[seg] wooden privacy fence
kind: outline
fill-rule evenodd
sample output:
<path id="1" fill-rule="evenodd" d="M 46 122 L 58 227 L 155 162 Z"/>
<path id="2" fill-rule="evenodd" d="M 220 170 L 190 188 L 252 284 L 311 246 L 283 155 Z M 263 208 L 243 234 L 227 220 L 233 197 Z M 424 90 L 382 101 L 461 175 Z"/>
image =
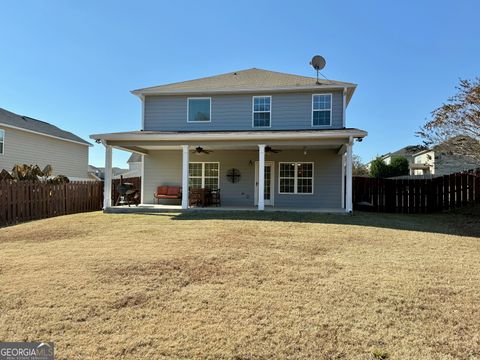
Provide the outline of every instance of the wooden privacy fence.
<path id="1" fill-rule="evenodd" d="M 353 177 L 353 201 L 355 209 L 368 210 L 383 212 L 414 213 L 427 213 L 454 209 L 475 202 L 480 204 L 480 169 L 472 171 L 447 175 L 430 179 L 385 179 L 362 177 Z"/>
<path id="2" fill-rule="evenodd" d="M 141 177 L 133 177 L 129 178 L 123 178 L 123 182 L 126 183 L 132 183 L 134 186 L 136 190 L 137 188 L 140 192 L 141 190 Z M 112 204 L 114 204 L 117 199 L 119 195 L 118 190 L 117 192 L 117 187 L 120 183 L 120 179 L 113 179 L 112 182 Z M 153 198 L 153 193 L 152 196 Z"/>
<path id="3" fill-rule="evenodd" d="M 52 184 L 40 182 L 24 181 L 12 182 L 14 181 L 0 181 L 0 225 L 14 224 L 19 222 L 77 213 L 101 210 L 103 205 L 103 182 L 73 182 L 65 184 Z"/>

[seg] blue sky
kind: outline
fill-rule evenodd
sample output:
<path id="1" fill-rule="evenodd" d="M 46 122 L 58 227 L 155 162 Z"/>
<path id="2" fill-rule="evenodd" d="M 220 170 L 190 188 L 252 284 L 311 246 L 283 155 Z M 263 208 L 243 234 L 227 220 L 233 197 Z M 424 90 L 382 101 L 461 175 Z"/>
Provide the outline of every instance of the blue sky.
<path id="1" fill-rule="evenodd" d="M 140 128 L 140 101 L 128 92 L 136 88 L 185 80 L 253 67 L 305 75 L 314 75 L 308 63 L 313 54 L 322 54 L 328 61 L 323 75 L 331 79 L 355 82 L 359 85 L 347 111 L 347 126 L 366 129 L 370 135 L 354 149 L 365 161 L 378 154 L 420 141 L 413 134 L 429 116 L 430 112 L 452 94 L 459 78 L 472 78 L 480 74 L 480 28 L 478 24 L 480 1 L 329 1 L 177 1 L 43 1 L 2 0 L 0 4 L 0 106 L 14 112 L 45 120 L 87 139 L 93 133 L 136 130 Z M 90 164 L 103 166 L 104 151 L 102 146 L 96 144 L 90 151 Z M 114 166 L 124 166 L 128 154 L 116 150 L 114 157 Z"/>

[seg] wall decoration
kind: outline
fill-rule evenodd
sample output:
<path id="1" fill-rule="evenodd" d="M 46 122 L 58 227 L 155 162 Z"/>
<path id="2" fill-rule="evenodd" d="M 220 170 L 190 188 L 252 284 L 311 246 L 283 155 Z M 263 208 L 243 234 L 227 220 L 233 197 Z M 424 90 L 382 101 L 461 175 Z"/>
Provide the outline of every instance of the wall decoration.
<path id="1" fill-rule="evenodd" d="M 227 178 L 230 182 L 235 183 L 239 182 L 241 177 L 241 174 L 239 170 L 235 168 L 232 168 L 227 171 Z"/>

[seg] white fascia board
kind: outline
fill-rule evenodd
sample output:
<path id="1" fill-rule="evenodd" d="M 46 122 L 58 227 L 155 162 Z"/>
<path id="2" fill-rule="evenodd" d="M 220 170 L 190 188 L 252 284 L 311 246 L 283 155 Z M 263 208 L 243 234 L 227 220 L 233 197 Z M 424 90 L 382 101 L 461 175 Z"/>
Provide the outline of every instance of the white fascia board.
<path id="1" fill-rule="evenodd" d="M 98 134 L 91 135 L 90 138 L 97 140 L 114 141 L 114 140 L 151 141 L 197 141 L 224 140 L 228 141 L 233 140 L 274 140 L 297 139 L 321 139 L 344 138 L 362 138 L 368 135 L 367 131 L 359 130 L 330 130 L 332 131 L 310 132 L 312 131 L 298 132 L 273 132 L 269 133 L 263 132 L 250 132 L 212 133 L 206 134 L 201 132 L 185 134 L 181 133 L 168 134 L 142 133 L 120 133 Z"/>
<path id="2" fill-rule="evenodd" d="M 240 88 L 236 89 L 232 88 L 222 89 L 206 89 L 192 90 L 184 89 L 165 91 L 150 89 L 140 89 L 131 91 L 132 94 L 137 96 L 148 95 L 178 95 L 201 94 L 226 94 L 249 93 L 281 92 L 309 91 L 336 90 L 343 90 L 344 88 L 348 88 L 352 89 L 351 93 L 352 95 L 357 85 L 355 84 L 324 85 L 285 87 L 263 88 L 258 88 L 254 87 L 250 88 Z"/>

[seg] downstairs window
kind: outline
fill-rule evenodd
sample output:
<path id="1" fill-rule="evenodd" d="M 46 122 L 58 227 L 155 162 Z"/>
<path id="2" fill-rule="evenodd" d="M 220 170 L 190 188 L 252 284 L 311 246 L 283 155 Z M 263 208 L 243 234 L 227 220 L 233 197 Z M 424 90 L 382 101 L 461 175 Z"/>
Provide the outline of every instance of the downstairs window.
<path id="1" fill-rule="evenodd" d="M 279 194 L 313 194 L 313 163 L 301 162 L 284 163 L 280 161 L 279 166 Z"/>
<path id="2" fill-rule="evenodd" d="M 219 189 L 219 162 L 189 162 L 189 187 L 196 188 L 204 188 Z"/>

